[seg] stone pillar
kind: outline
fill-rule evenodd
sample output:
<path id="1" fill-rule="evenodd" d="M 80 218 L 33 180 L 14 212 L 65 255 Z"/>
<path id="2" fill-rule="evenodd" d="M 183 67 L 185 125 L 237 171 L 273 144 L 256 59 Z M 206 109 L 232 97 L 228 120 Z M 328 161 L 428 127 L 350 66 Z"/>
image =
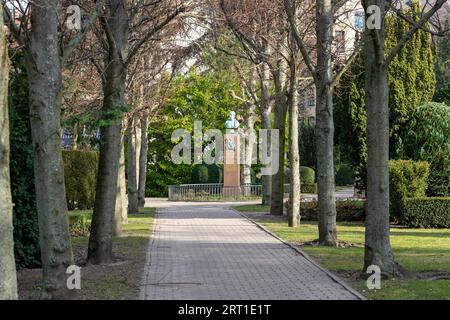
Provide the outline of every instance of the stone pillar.
<path id="1" fill-rule="evenodd" d="M 223 192 L 224 196 L 229 197 L 235 197 L 239 196 L 241 192 L 240 187 L 240 138 L 238 133 L 234 132 L 232 133 L 226 133 L 224 136 L 224 187 Z"/>

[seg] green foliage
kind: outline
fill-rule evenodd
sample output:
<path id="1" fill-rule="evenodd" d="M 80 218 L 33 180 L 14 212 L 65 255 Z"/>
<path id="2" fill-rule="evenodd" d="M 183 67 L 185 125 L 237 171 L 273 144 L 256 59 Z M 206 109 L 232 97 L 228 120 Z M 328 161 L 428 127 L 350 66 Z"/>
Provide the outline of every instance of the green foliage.
<path id="1" fill-rule="evenodd" d="M 239 82 L 235 74 L 219 65 L 201 72 L 194 67 L 186 74 L 178 76 L 174 81 L 168 93 L 168 99 L 159 110 L 157 116 L 153 117 L 149 125 L 149 155 L 148 176 L 146 190 L 147 196 L 167 196 L 168 184 L 192 183 L 192 164 L 176 165 L 171 162 L 171 152 L 176 143 L 171 142 L 171 136 L 173 131 L 181 128 L 187 130 L 193 137 L 194 121 L 202 121 L 203 132 L 209 129 L 219 129 L 224 128 L 224 123 L 228 116 L 229 111 L 235 110 L 238 115 L 242 114 L 241 106 L 236 106 L 236 100 L 232 99 L 229 93 L 231 89 L 239 93 Z M 217 171 L 209 180 L 217 181 Z M 219 173 L 218 182 L 222 180 Z"/>
<path id="2" fill-rule="evenodd" d="M 85 151 L 72 150 L 68 151 L 63 151 L 63 155 L 66 195 L 69 210 L 79 209 L 80 210 L 90 209 L 94 207 L 98 162 L 98 152 L 94 151 Z"/>
<path id="3" fill-rule="evenodd" d="M 301 193 L 317 193 L 317 183 L 313 183 L 309 184 L 305 183 L 301 183 L 300 188 L 301 186 Z"/>
<path id="4" fill-rule="evenodd" d="M 435 197 L 436 198 L 408 198 L 404 200 L 401 221 L 402 223 L 409 227 L 432 228 L 450 228 L 450 198 L 443 197 L 439 198 Z"/>
<path id="5" fill-rule="evenodd" d="M 347 164 L 341 164 L 338 169 L 336 173 L 336 185 L 338 186 L 342 186 L 353 185 L 354 183 L 354 172 L 352 168 Z"/>
<path id="6" fill-rule="evenodd" d="M 208 169 L 208 183 L 222 183 L 223 181 L 223 169 L 221 166 L 214 164 L 209 164 L 211 165 L 206 165 Z M 253 170 L 252 173 L 253 174 L 254 174 Z"/>
<path id="7" fill-rule="evenodd" d="M 403 158 L 409 158 L 418 161 L 426 161 L 430 163 L 430 174 L 427 194 L 430 196 L 450 196 L 450 106 L 440 103 L 431 102 L 422 105 L 415 111 L 404 132 L 401 137 L 401 149 Z"/>
<path id="8" fill-rule="evenodd" d="M 299 132 L 300 130 L 299 137 L 299 151 L 301 162 L 304 166 L 307 166 L 312 168 L 316 168 L 316 156 L 315 133 L 315 127 L 306 120 L 300 124 Z"/>
<path id="9" fill-rule="evenodd" d="M 73 237 L 85 237 L 89 236 L 91 224 L 90 221 L 89 217 L 90 218 L 89 214 L 82 212 L 71 212 L 68 214 L 69 218 L 69 227 L 70 235 Z"/>
<path id="10" fill-rule="evenodd" d="M 389 163 L 390 197 L 390 208 L 391 216 L 398 219 L 401 215 L 403 205 L 406 198 L 424 197 L 427 189 L 429 170 L 429 164 L 426 162 L 418 162 L 410 160 L 391 160 Z"/>
<path id="11" fill-rule="evenodd" d="M 209 182 L 208 172 L 208 168 L 206 165 L 200 164 L 202 165 L 195 165 L 193 168 L 192 175 L 192 179 L 194 184 L 204 184 Z"/>
<path id="12" fill-rule="evenodd" d="M 175 165 L 171 162 L 162 160 L 155 163 L 149 164 L 147 168 L 147 173 L 146 196 L 149 197 L 168 197 L 168 185 L 188 184 L 192 183 L 192 166 L 183 164 Z"/>
<path id="13" fill-rule="evenodd" d="M 21 52 L 16 52 L 10 55 L 11 59 L 11 63 L 8 100 L 9 104 L 10 138 L 10 172 L 12 200 L 14 204 L 13 211 L 14 239 L 15 258 L 17 267 L 22 268 L 30 268 L 40 266 L 40 253 L 38 219 L 35 195 L 35 189 L 33 169 L 33 152 L 31 135 L 28 93 L 28 83 L 23 55 Z"/>
<path id="14" fill-rule="evenodd" d="M 342 201 L 336 201 L 337 221 L 365 221 L 365 202 L 356 200 L 344 200 Z M 318 221 L 317 208 L 317 201 L 312 201 L 310 202 L 301 202 L 301 219 L 308 221 Z"/>
<path id="15" fill-rule="evenodd" d="M 450 38 L 448 35 L 444 37 L 436 37 L 435 46 L 435 69 L 434 67 L 436 78 L 436 90 L 432 101 L 442 102 L 450 106 Z M 449 21 L 447 20 L 446 26 L 443 28 L 448 30 L 449 26 Z"/>
<path id="16" fill-rule="evenodd" d="M 300 178 L 301 184 L 314 184 L 315 182 L 315 173 L 314 169 L 305 166 L 301 166 L 300 169 Z"/>

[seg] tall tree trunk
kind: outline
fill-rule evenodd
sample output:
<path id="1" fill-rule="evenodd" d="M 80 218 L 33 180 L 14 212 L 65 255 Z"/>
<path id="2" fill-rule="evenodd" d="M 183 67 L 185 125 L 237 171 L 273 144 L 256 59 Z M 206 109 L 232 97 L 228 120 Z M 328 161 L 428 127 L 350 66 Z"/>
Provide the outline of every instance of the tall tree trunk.
<path id="1" fill-rule="evenodd" d="M 316 16 L 317 26 L 316 30 L 317 38 L 317 64 L 316 71 L 317 75 L 316 88 L 316 125 L 315 129 L 316 141 L 317 167 L 318 198 L 319 236 L 319 243 L 323 245 L 333 246 L 337 245 L 336 215 L 335 192 L 334 160 L 333 153 L 334 134 L 333 111 L 333 88 L 331 84 L 333 80 L 332 67 L 331 52 L 333 36 L 333 9 L 331 0 L 318 0 L 316 4 Z"/>
<path id="2" fill-rule="evenodd" d="M 124 206 L 124 201 L 127 201 L 123 198 L 123 194 L 127 192 L 123 189 L 125 185 L 125 181 L 121 180 L 126 178 L 123 173 L 125 164 L 124 149 L 124 136 L 122 135 L 121 137 L 120 152 L 119 169 L 117 185 L 116 203 L 114 220 L 113 231 L 113 236 L 122 236 L 122 226 L 124 222 L 124 214 L 127 219 L 127 214 L 128 214 L 126 206 Z M 125 214 L 123 211 L 125 208 Z"/>
<path id="3" fill-rule="evenodd" d="M 241 181 L 246 185 L 251 185 L 251 171 L 254 148 L 254 146 L 256 139 L 254 132 L 254 127 L 256 112 L 256 107 L 253 96 L 254 98 L 256 96 L 255 89 L 255 70 L 251 69 L 249 73 L 249 77 L 247 87 L 248 92 L 251 96 L 247 97 L 248 101 L 246 104 L 246 111 L 244 129 L 245 127 L 244 135 L 245 139 L 244 154 L 244 160 L 242 173 L 242 177 Z M 244 193 L 245 195 L 249 195 L 251 190 L 249 186 L 245 188 Z"/>
<path id="4" fill-rule="evenodd" d="M 300 219 L 300 202 L 301 198 L 300 181 L 300 170 L 299 147 L 298 135 L 299 137 L 298 118 L 299 107 L 298 98 L 296 58 L 294 53 L 291 58 L 290 65 L 290 83 L 289 106 L 289 154 L 290 172 L 289 170 L 290 178 L 290 189 L 288 217 L 289 226 L 294 227 L 298 226 Z"/>
<path id="5" fill-rule="evenodd" d="M 113 222 L 115 213 L 120 152 L 122 119 L 121 111 L 125 103 L 125 82 L 126 70 L 122 60 L 126 51 L 128 27 L 128 20 L 125 0 L 109 0 L 107 6 L 108 16 L 104 18 L 103 25 L 108 40 L 109 52 L 107 61 L 106 78 L 104 86 L 104 98 L 102 110 L 105 115 L 116 115 L 107 119 L 111 123 L 101 129 L 100 155 L 96 193 L 88 251 L 88 262 L 94 264 L 106 264 L 112 262 L 113 258 L 112 251 L 112 242 Z"/>
<path id="6" fill-rule="evenodd" d="M 387 68 L 384 62 L 385 51 L 384 47 L 385 31 L 383 20 L 381 29 L 366 29 L 364 36 L 365 80 L 365 101 L 367 112 L 367 146 L 368 150 L 367 167 L 367 196 L 365 243 L 364 271 L 371 265 L 378 265 L 382 272 L 388 276 L 393 275 L 397 272 L 397 267 L 391 247 L 390 242 L 389 213 L 389 117 L 388 102 L 389 90 L 387 76 Z M 369 6 L 374 4 L 380 6 L 381 12 L 384 12 L 384 1 L 369 0 L 363 2 L 365 9 Z"/>
<path id="7" fill-rule="evenodd" d="M 12 203 L 10 183 L 9 154 L 10 154 L 9 143 L 9 123 L 7 98 L 8 94 L 8 81 L 9 63 L 4 29 L 0 30 L 0 68 L 1 72 L 0 97 L 0 300 L 13 300 L 17 299 L 17 284 L 14 251 L 12 213 Z M 2 8 L 0 8 L 0 26 L 3 26 L 3 15 Z"/>
<path id="8" fill-rule="evenodd" d="M 272 190 L 270 214 L 277 215 L 283 215 L 284 185 L 284 176 L 285 154 L 285 144 L 287 105 L 285 85 L 286 85 L 286 61 L 282 58 L 277 69 L 273 71 L 274 82 L 275 86 L 275 94 L 274 129 L 279 129 L 279 135 L 278 148 L 271 149 L 278 153 L 279 167 L 278 172 L 272 176 Z"/>
<path id="9" fill-rule="evenodd" d="M 58 26 L 59 22 L 57 14 L 61 2 L 53 0 L 40 0 L 31 3 L 31 34 L 26 53 L 26 65 L 30 91 L 30 119 L 33 145 L 34 149 L 34 172 L 36 191 L 36 199 L 39 224 L 43 279 L 41 298 L 46 299 L 61 299 L 66 298 L 71 294 L 66 285 L 66 268 L 73 263 L 73 259 L 68 220 L 60 137 L 60 111 L 62 92 L 62 83 Z"/>
<path id="10" fill-rule="evenodd" d="M 260 102 L 261 124 L 262 129 L 270 130 L 272 128 L 270 115 L 271 111 L 271 107 L 270 88 L 269 90 L 270 82 L 270 72 L 269 67 L 266 63 L 262 63 L 260 68 L 261 96 Z M 269 175 L 262 175 L 262 205 L 270 205 L 271 199 L 272 181 L 272 177 Z M 268 142 L 268 152 L 271 152 L 270 144 L 270 140 Z M 270 133 L 267 137 L 270 139 Z"/>
<path id="11" fill-rule="evenodd" d="M 138 200 L 138 164 L 139 160 L 138 157 L 140 154 L 140 129 L 139 131 L 140 124 L 139 119 L 134 115 L 130 122 L 127 132 L 128 131 L 127 167 L 128 187 L 128 209 L 129 213 L 136 213 L 139 211 Z"/>
<path id="12" fill-rule="evenodd" d="M 128 200 L 126 186 L 126 168 L 125 155 L 124 138 L 122 135 L 122 140 L 121 147 L 119 165 L 119 170 L 118 187 L 120 191 L 121 202 L 121 211 L 120 209 L 122 220 L 122 224 L 128 224 Z"/>
<path id="13" fill-rule="evenodd" d="M 148 144 L 148 117 L 144 116 L 141 120 L 141 142 L 139 158 L 139 167 L 138 196 L 138 207 L 145 207 L 145 192 L 146 188 L 147 168 Z"/>

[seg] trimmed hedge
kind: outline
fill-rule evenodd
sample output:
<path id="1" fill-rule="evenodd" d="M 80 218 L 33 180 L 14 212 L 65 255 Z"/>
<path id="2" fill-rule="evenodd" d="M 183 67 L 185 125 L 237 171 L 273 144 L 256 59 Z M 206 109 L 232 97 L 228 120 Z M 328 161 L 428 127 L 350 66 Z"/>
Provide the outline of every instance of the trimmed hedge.
<path id="1" fill-rule="evenodd" d="M 450 197 L 441 197 L 427 198 L 406 198 L 403 204 L 403 210 L 401 218 L 401 223 L 409 227 L 419 228 L 450 228 Z"/>
<path id="2" fill-rule="evenodd" d="M 208 168 L 206 165 L 200 164 L 202 165 L 195 165 L 192 170 L 192 175 L 193 183 L 196 184 L 203 184 L 208 183 L 209 179 L 209 175 Z"/>
<path id="3" fill-rule="evenodd" d="M 304 183 L 301 183 L 300 188 L 302 193 L 317 193 L 317 183 L 308 184 Z"/>
<path id="4" fill-rule="evenodd" d="M 315 170 L 309 167 L 301 166 L 300 169 L 300 178 L 301 184 L 314 184 L 315 182 Z"/>
<path id="5" fill-rule="evenodd" d="M 399 219 L 401 215 L 403 204 L 406 198 L 416 198 L 425 197 L 425 193 L 427 189 L 429 173 L 429 165 L 427 162 L 407 160 L 391 160 L 389 163 L 390 197 L 390 212 L 392 217 Z"/>
<path id="6" fill-rule="evenodd" d="M 365 201 L 351 200 L 340 200 L 336 202 L 336 206 L 337 214 L 336 221 L 365 221 Z M 318 221 L 317 210 L 317 204 L 316 200 L 311 202 L 301 202 L 301 206 L 300 213 L 302 220 L 311 221 Z"/>
<path id="7" fill-rule="evenodd" d="M 71 150 L 69 151 L 63 151 L 62 155 L 63 157 L 66 194 L 68 206 L 69 210 L 83 210 L 93 208 L 95 199 L 96 184 L 98 165 L 98 152 L 94 151 L 87 151 Z"/>
<path id="8" fill-rule="evenodd" d="M 89 215 L 84 213 L 69 213 L 69 227 L 70 235 L 74 237 L 84 237 L 89 236 L 90 230 L 91 225 L 89 221 Z"/>

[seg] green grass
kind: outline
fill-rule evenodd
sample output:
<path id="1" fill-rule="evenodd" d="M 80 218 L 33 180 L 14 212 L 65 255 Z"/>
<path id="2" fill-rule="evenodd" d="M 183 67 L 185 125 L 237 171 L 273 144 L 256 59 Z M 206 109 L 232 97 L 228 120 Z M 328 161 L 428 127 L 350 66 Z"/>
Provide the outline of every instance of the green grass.
<path id="1" fill-rule="evenodd" d="M 339 272 L 345 271 L 358 272 L 362 270 L 364 251 L 363 245 L 365 229 L 363 223 L 349 222 L 340 222 L 337 227 L 339 240 L 360 245 L 360 247 L 337 248 L 310 246 L 301 246 L 306 242 L 318 239 L 318 231 L 317 222 L 302 221 L 301 225 L 296 228 L 290 228 L 284 219 L 276 219 L 259 215 L 254 220 L 276 234 L 281 238 L 296 245 L 300 245 L 305 252 L 326 268 L 332 271 Z M 435 272 L 450 271 L 450 229 L 415 229 L 391 228 L 391 243 L 396 260 L 401 266 L 412 272 Z M 450 299 L 450 280 L 421 280 L 404 278 L 400 279 L 382 281 L 382 290 L 368 291 L 363 281 L 356 281 L 351 283 L 365 295 L 372 299 Z M 249 205 L 235 207 L 239 212 L 267 212 L 266 207 Z"/>

